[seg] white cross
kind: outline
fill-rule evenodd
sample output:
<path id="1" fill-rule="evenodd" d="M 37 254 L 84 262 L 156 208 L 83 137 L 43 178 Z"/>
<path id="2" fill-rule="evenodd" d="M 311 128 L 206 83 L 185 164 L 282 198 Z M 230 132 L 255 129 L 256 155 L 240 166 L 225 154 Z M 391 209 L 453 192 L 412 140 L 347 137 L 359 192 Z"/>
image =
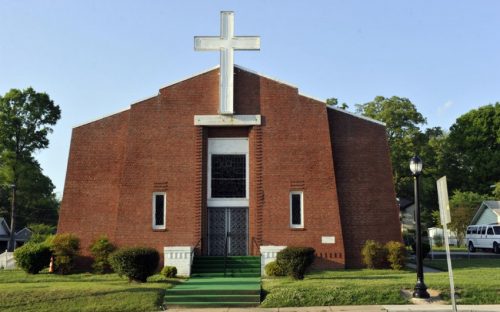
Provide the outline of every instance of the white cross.
<path id="1" fill-rule="evenodd" d="M 220 93 L 219 97 L 220 99 L 219 114 L 226 115 L 233 115 L 233 91 L 234 69 L 233 50 L 260 50 L 260 37 L 255 36 L 251 37 L 247 36 L 234 37 L 234 12 L 226 11 L 221 11 L 221 36 L 195 36 L 194 40 L 196 51 L 207 51 L 220 50 L 220 78 L 219 85 Z"/>

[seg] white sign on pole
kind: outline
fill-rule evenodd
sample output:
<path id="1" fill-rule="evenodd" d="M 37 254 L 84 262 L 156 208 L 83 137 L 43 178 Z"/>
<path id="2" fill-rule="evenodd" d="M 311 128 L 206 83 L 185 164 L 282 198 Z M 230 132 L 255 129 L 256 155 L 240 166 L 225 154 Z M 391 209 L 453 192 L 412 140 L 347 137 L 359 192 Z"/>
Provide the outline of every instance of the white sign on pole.
<path id="1" fill-rule="evenodd" d="M 451 221 L 450 211 L 448 197 L 447 183 L 446 176 L 443 177 L 437 180 L 437 184 L 438 196 L 440 213 L 441 221 L 442 224 L 449 224 Z"/>
<path id="2" fill-rule="evenodd" d="M 450 284 L 450 291 L 452 303 L 452 311 L 457 312 L 457 308 L 455 298 L 455 291 L 451 260 L 449 245 L 449 240 L 448 233 L 447 224 L 451 222 L 450 210 L 448 196 L 447 183 L 446 176 L 444 176 L 437 180 L 437 185 L 439 206 L 440 212 L 441 222 L 443 226 L 443 234 L 445 243 L 449 276 Z"/>

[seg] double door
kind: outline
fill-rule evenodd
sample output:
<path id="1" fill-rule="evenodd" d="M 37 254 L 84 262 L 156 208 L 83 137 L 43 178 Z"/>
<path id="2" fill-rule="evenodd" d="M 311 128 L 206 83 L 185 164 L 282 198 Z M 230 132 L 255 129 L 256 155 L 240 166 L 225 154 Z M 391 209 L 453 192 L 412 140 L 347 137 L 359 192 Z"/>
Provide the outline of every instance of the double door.
<path id="1" fill-rule="evenodd" d="M 224 256 L 227 248 L 227 254 L 231 256 L 236 256 L 247 255 L 248 249 L 248 207 L 208 207 L 208 252 L 210 256 Z"/>

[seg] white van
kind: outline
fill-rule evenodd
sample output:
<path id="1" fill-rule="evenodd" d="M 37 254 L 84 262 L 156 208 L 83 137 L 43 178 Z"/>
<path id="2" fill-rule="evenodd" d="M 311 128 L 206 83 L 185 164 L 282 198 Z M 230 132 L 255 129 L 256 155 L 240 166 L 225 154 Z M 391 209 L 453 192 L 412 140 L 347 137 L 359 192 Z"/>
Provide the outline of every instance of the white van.
<path id="1" fill-rule="evenodd" d="M 488 225 L 472 225 L 468 226 L 466 236 L 466 241 L 468 248 L 470 252 L 475 252 L 476 248 L 485 248 L 492 249 L 496 253 L 500 253 L 500 224 L 492 224 Z"/>

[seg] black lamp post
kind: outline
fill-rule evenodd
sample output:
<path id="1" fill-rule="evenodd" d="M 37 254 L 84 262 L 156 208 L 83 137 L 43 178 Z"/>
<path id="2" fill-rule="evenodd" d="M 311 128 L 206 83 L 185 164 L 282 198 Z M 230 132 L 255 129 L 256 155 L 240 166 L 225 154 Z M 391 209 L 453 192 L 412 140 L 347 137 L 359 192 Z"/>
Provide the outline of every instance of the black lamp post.
<path id="1" fill-rule="evenodd" d="M 422 160 L 418 156 L 414 156 L 410 162 L 410 170 L 412 171 L 414 178 L 415 213 L 416 223 L 416 255 L 417 277 L 417 281 L 414 289 L 413 296 L 415 298 L 429 298 L 430 296 L 428 292 L 427 293 L 427 288 L 424 282 L 424 278 L 422 262 L 422 252 L 421 229 L 420 211 L 419 194 L 419 185 L 420 175 L 422 171 L 423 165 Z"/>

